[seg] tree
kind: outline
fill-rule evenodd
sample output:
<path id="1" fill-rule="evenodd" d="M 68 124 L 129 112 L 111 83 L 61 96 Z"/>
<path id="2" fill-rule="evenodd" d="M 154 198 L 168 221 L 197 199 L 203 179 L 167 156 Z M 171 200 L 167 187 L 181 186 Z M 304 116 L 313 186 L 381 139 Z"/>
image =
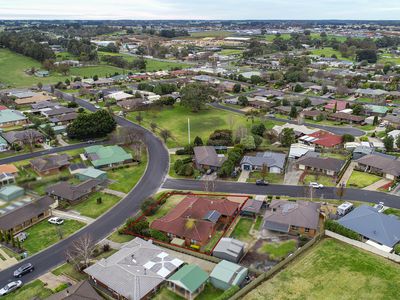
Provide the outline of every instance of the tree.
<path id="1" fill-rule="evenodd" d="M 43 86 L 42 82 L 38 82 L 37 85 L 38 89 L 41 91 L 43 87 Z"/>
<path id="2" fill-rule="evenodd" d="M 254 138 L 252 135 L 248 135 L 240 140 L 240 144 L 244 146 L 246 150 L 255 150 L 256 148 L 256 146 Z"/>
<path id="3" fill-rule="evenodd" d="M 140 125 L 143 120 L 143 117 L 141 112 L 139 110 L 138 116 L 137 114 L 135 118 L 139 125 Z"/>
<path id="4" fill-rule="evenodd" d="M 378 116 L 374 116 L 373 123 L 374 126 L 376 126 L 380 123 L 379 122 Z"/>
<path id="5" fill-rule="evenodd" d="M 165 143 L 166 143 L 168 139 L 172 137 L 172 135 L 170 131 L 166 129 L 164 129 L 160 131 L 160 135 L 164 142 Z"/>
<path id="6" fill-rule="evenodd" d="M 261 170 L 260 169 L 260 174 L 262 179 L 265 180 L 266 177 L 268 172 L 268 166 L 265 164 L 263 164 Z"/>
<path id="7" fill-rule="evenodd" d="M 67 64 L 59 64 L 58 68 L 57 66 L 57 71 L 63 75 L 64 75 L 64 76 L 68 74 L 70 70 L 70 66 Z"/>
<path id="8" fill-rule="evenodd" d="M 51 139 L 54 139 L 56 136 L 54 129 L 48 124 L 46 124 L 46 126 L 42 129 L 45 134 Z"/>
<path id="9" fill-rule="evenodd" d="M 386 136 L 383 140 L 383 141 L 386 151 L 390 152 L 393 151 L 394 147 L 394 138 L 391 136 L 390 135 Z"/>
<path id="10" fill-rule="evenodd" d="M 66 252 L 66 257 L 68 262 L 74 265 L 76 270 L 80 271 L 88 267 L 90 263 L 90 260 L 92 257 L 95 246 L 92 239 L 90 235 L 84 235 L 73 242 L 71 246 Z"/>
<path id="11" fill-rule="evenodd" d="M 263 136 L 264 133 L 266 129 L 265 125 L 262 123 L 258 125 L 253 125 L 251 129 L 251 133 L 252 133 L 259 136 Z"/>
<path id="12" fill-rule="evenodd" d="M 233 92 L 235 93 L 239 93 L 241 90 L 241 85 L 237 83 L 233 86 Z"/>
<path id="13" fill-rule="evenodd" d="M 286 147 L 290 147 L 291 144 L 295 143 L 295 133 L 293 129 L 291 128 L 284 128 L 281 135 L 281 142 L 282 146 Z"/>
<path id="14" fill-rule="evenodd" d="M 294 92 L 299 93 L 304 91 L 304 89 L 302 85 L 298 84 L 296 84 L 294 90 Z"/>
<path id="15" fill-rule="evenodd" d="M 247 106 L 248 106 L 249 102 L 247 97 L 243 95 L 240 95 L 238 98 L 238 103 L 239 105 L 244 107 Z"/>
<path id="16" fill-rule="evenodd" d="M 35 144 L 37 140 L 40 135 L 39 134 L 36 130 L 29 129 L 23 131 L 23 136 L 22 141 L 24 145 L 27 145 L 31 153 L 33 150 Z"/>
<path id="17" fill-rule="evenodd" d="M 304 99 L 303 99 L 301 103 L 301 107 L 306 108 L 310 106 L 311 106 L 312 103 L 310 99 L 308 97 Z"/>
<path id="18" fill-rule="evenodd" d="M 363 105 L 361 104 L 355 104 L 352 108 L 353 110 L 353 114 L 356 115 L 360 115 L 362 113 L 363 109 Z"/>
<path id="19" fill-rule="evenodd" d="M 399 134 L 396 138 L 396 144 L 397 148 L 400 148 L 400 136 Z"/>
<path id="20" fill-rule="evenodd" d="M 349 134 L 345 134 L 341 137 L 343 138 L 343 142 L 345 143 L 350 142 L 354 142 L 355 138 L 353 135 Z"/>
<path id="21" fill-rule="evenodd" d="M 155 122 L 151 122 L 150 125 L 152 132 L 155 132 L 158 126 L 157 125 Z"/>
<path id="22" fill-rule="evenodd" d="M 199 83 L 190 83 L 185 86 L 181 91 L 181 104 L 190 109 L 194 112 L 197 112 L 204 108 L 206 104 L 211 101 L 213 96 L 216 96 L 216 90 L 209 86 Z"/>
<path id="23" fill-rule="evenodd" d="M 333 108 L 333 113 L 336 113 L 337 111 L 337 101 L 335 101 L 334 110 Z"/>
<path id="24" fill-rule="evenodd" d="M 298 115 L 296 107 L 293 105 L 292 104 L 291 109 L 289 115 L 289 117 L 293 118 L 297 118 L 297 114 Z"/>
<path id="25" fill-rule="evenodd" d="M 195 147 L 196 146 L 202 146 L 203 144 L 203 143 L 202 139 L 198 136 L 196 136 L 193 143 Z"/>
<path id="26" fill-rule="evenodd" d="M 356 60 L 359 62 L 363 61 L 367 61 L 369 63 L 376 63 L 378 58 L 377 55 L 377 51 L 374 49 L 361 49 L 356 52 Z"/>

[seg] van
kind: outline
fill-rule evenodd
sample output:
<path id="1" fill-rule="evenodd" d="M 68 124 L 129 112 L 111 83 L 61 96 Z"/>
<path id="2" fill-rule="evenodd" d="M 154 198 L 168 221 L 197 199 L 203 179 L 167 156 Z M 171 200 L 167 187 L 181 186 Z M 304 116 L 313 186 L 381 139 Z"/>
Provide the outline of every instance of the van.
<path id="1" fill-rule="evenodd" d="M 354 208 L 353 204 L 349 202 L 345 202 L 338 206 L 337 210 L 337 214 L 340 216 L 344 216 L 348 213 L 354 209 Z"/>

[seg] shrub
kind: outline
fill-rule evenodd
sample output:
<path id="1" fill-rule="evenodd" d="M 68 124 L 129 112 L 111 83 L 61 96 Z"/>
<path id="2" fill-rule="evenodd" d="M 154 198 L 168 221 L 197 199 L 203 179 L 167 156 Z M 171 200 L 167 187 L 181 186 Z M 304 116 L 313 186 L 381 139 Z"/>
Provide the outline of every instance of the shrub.
<path id="1" fill-rule="evenodd" d="M 129 218 L 126 223 L 126 227 L 125 229 L 139 235 L 147 236 L 148 234 L 149 227 L 149 223 L 146 218 L 141 218 L 143 219 L 138 220 L 138 218 Z"/>
<path id="2" fill-rule="evenodd" d="M 400 255 L 400 244 L 397 244 L 394 248 L 394 250 L 395 254 L 396 254 Z"/>
<path id="3" fill-rule="evenodd" d="M 102 248 L 103 252 L 107 252 L 110 251 L 111 248 L 109 244 L 107 243 L 105 244 L 103 244 Z"/>
<path id="4" fill-rule="evenodd" d="M 151 197 L 150 197 L 143 201 L 141 205 L 141 209 L 143 213 L 145 216 L 149 216 L 153 215 L 158 211 L 159 207 L 158 201 Z"/>
<path id="5" fill-rule="evenodd" d="M 325 223 L 325 229 L 329 230 L 336 233 L 344 236 L 354 240 L 361 241 L 361 238 L 359 234 L 343 226 L 335 221 L 331 220 L 326 220 Z"/>
<path id="6" fill-rule="evenodd" d="M 151 237 L 157 240 L 165 242 L 169 242 L 169 240 L 168 236 L 164 233 L 160 231 L 152 229 L 150 229 L 150 233 Z"/>
<path id="7" fill-rule="evenodd" d="M 228 289 L 223 292 L 220 296 L 215 299 L 218 300 L 225 300 L 229 299 L 234 295 L 240 290 L 239 286 L 235 285 L 233 285 Z"/>
<path id="8" fill-rule="evenodd" d="M 53 293 L 57 293 L 61 291 L 62 291 L 70 286 L 68 283 L 64 283 L 62 284 L 61 284 L 58 286 L 53 290 L 55 292 Z"/>

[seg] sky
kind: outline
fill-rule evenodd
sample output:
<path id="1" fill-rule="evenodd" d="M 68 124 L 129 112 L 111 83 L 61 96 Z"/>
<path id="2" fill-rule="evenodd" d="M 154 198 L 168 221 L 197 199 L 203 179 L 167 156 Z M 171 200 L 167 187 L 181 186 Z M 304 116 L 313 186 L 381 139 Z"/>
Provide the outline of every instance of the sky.
<path id="1" fill-rule="evenodd" d="M 364 20 L 398 20 L 400 15 L 400 0 L 68 0 L 64 1 L 48 0 L 0 0 L 0 19 L 138 19 L 142 20 L 155 19 L 201 19 L 205 20 L 242 19 L 299 19 L 341 19 Z"/>

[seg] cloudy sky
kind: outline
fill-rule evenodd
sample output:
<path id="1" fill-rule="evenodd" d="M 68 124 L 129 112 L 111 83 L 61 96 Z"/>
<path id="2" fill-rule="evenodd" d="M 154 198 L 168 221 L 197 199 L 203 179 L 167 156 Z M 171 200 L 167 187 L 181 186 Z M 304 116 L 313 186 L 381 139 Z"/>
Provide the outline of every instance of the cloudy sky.
<path id="1" fill-rule="evenodd" d="M 0 0 L 0 19 L 351 19 L 398 20 L 400 15 L 400 0 L 395 0 L 69 0 L 65 1 L 45 0 Z"/>

